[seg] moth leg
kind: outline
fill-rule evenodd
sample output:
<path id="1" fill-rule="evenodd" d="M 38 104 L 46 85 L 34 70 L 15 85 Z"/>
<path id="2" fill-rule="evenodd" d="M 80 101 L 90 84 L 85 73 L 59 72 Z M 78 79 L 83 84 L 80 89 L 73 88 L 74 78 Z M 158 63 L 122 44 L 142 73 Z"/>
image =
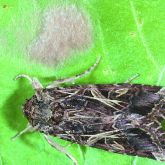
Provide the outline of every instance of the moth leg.
<path id="1" fill-rule="evenodd" d="M 152 153 L 156 160 L 161 161 L 165 161 L 165 150 L 164 150 L 160 152 L 152 152 Z"/>
<path id="2" fill-rule="evenodd" d="M 31 84 L 33 89 L 36 90 L 41 89 L 44 87 L 42 85 L 37 78 L 33 78 L 25 74 L 21 74 L 17 76 L 16 75 L 15 80 L 16 80 L 20 78 L 24 78 L 28 79 Z"/>
<path id="3" fill-rule="evenodd" d="M 19 132 L 10 139 L 14 140 L 19 137 L 23 134 L 30 131 L 34 131 L 36 129 L 34 127 L 29 124 L 28 124 L 26 128 Z"/>
<path id="4" fill-rule="evenodd" d="M 140 76 L 141 75 L 137 73 L 137 74 L 134 75 L 124 82 L 125 83 L 130 83 L 134 80 Z"/>
<path id="5" fill-rule="evenodd" d="M 164 87 L 160 89 L 158 93 L 159 95 L 160 93 L 160 95 L 165 97 L 165 87 Z"/>
<path id="6" fill-rule="evenodd" d="M 92 71 L 93 69 L 94 71 L 94 69 L 98 64 L 101 58 L 101 56 L 98 56 L 98 57 L 95 63 L 89 68 L 82 73 L 69 78 L 62 79 L 53 81 L 53 82 L 46 87 L 47 89 L 57 87 L 64 83 L 70 83 L 74 84 L 76 82 L 74 81 L 86 75 Z"/>
<path id="7" fill-rule="evenodd" d="M 78 165 L 76 160 L 74 160 L 76 159 L 72 157 L 65 149 L 65 148 L 59 145 L 53 141 L 48 137 L 49 136 L 44 134 L 44 136 L 47 142 L 54 148 L 59 151 L 63 153 L 71 160 L 72 160 L 72 161 L 74 165 Z"/>

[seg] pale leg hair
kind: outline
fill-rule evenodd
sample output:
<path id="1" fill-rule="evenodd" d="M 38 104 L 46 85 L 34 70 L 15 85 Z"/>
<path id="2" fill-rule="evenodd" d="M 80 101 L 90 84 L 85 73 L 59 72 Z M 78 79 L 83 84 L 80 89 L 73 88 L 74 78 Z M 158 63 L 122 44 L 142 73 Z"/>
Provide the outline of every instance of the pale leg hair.
<path id="1" fill-rule="evenodd" d="M 19 132 L 15 135 L 12 137 L 10 138 L 13 140 L 14 140 L 19 137 L 23 134 L 27 132 L 34 131 L 38 128 L 38 126 L 34 127 L 32 126 L 28 123 L 26 128 Z"/>
<path id="2" fill-rule="evenodd" d="M 64 149 L 66 148 L 59 145 L 53 141 L 47 136 L 49 135 L 44 134 L 44 136 L 47 142 L 54 148 L 59 151 L 63 153 L 72 161 L 74 165 L 78 165 L 77 162 L 74 157 L 73 157 Z M 34 131 L 39 127 L 37 126 L 34 127 L 32 126 L 28 123 L 27 127 L 21 131 L 16 134 L 16 135 L 11 138 L 13 140 L 14 140 L 22 135 L 27 132 L 32 131 Z"/>
<path id="3" fill-rule="evenodd" d="M 101 56 L 98 56 L 98 57 L 95 63 L 89 68 L 82 73 L 69 78 L 66 78 L 58 80 L 53 81 L 53 82 L 46 87 L 47 89 L 54 88 L 60 86 L 60 84 L 66 83 L 70 83 L 74 84 L 76 82 L 74 81 L 82 77 L 83 77 L 89 73 L 93 70 L 95 69 L 95 68 L 98 64 L 101 58 Z"/>
<path id="4" fill-rule="evenodd" d="M 54 148 L 59 151 L 63 153 L 72 161 L 74 165 L 78 165 L 77 162 L 74 157 L 71 156 L 65 149 L 65 148 L 59 145 L 52 140 L 50 139 L 48 135 L 44 134 L 44 136 L 47 142 Z"/>

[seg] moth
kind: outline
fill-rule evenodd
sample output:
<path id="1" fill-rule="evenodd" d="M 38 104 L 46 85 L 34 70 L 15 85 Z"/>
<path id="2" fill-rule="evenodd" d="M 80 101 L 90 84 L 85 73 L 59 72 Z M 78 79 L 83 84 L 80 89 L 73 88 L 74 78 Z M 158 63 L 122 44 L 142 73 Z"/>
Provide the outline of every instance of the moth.
<path id="1" fill-rule="evenodd" d="M 113 152 L 122 153 L 130 155 L 134 155 L 151 158 L 156 160 L 165 161 L 165 133 L 162 128 L 161 121 L 165 119 L 165 88 L 155 86 L 135 84 L 125 83 L 121 84 L 89 85 L 74 85 L 67 87 L 62 87 L 63 83 L 73 82 L 77 79 L 91 72 L 96 67 L 99 62 L 98 58 L 96 63 L 83 73 L 79 75 L 69 78 L 54 81 L 46 87 L 44 88 L 36 78 L 32 78 L 27 75 L 18 75 L 17 78 L 27 77 L 36 93 L 31 98 L 26 101 L 23 107 L 23 112 L 28 121 L 28 127 L 16 135 L 15 138 L 30 130 L 40 131 L 51 146 L 64 153 L 72 160 L 75 165 L 77 164 L 76 160 L 62 147 L 55 143 L 49 136 L 50 135 L 58 137 L 65 140 L 83 145 L 90 146 Z"/>

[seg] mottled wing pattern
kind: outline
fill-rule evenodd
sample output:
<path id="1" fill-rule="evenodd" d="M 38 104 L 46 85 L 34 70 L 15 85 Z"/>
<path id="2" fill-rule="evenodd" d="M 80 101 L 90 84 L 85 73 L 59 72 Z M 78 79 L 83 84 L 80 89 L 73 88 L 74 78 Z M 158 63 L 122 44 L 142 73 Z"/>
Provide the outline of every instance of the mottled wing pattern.
<path id="1" fill-rule="evenodd" d="M 110 151 L 148 157 L 160 160 L 165 160 L 165 133 L 162 129 L 161 122 L 165 117 L 165 91 L 159 87 L 155 86 L 123 84 L 116 85 L 92 85 L 76 86 L 64 88 L 43 89 L 41 92 L 41 98 L 39 99 L 34 95 L 31 99 L 27 101 L 24 107 L 24 113 L 32 126 L 38 126 L 38 130 L 41 132 L 62 138 L 76 143 L 95 147 Z"/>

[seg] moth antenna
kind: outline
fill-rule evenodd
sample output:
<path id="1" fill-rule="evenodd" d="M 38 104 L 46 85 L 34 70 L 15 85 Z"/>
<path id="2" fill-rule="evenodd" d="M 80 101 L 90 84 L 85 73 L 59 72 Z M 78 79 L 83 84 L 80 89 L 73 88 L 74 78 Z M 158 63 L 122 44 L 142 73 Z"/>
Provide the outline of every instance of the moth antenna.
<path id="1" fill-rule="evenodd" d="M 20 78 L 25 78 L 29 80 L 30 84 L 31 84 L 33 89 L 36 90 L 41 89 L 44 87 L 42 85 L 37 78 L 33 78 L 25 74 L 19 74 L 21 75 L 17 75 L 14 80 L 16 80 Z"/>
<path id="2" fill-rule="evenodd" d="M 11 140 L 14 140 L 19 137 L 23 134 L 30 131 L 34 130 L 34 126 L 33 128 L 29 123 L 26 128 L 19 132 L 15 135 L 12 137 L 11 136 Z"/>
<path id="3" fill-rule="evenodd" d="M 54 148 L 59 151 L 63 153 L 72 161 L 74 165 L 78 165 L 77 162 L 74 157 L 71 156 L 65 149 L 65 148 L 59 145 L 53 141 L 48 137 L 49 136 L 44 134 L 44 137 L 49 144 Z"/>
<path id="4" fill-rule="evenodd" d="M 125 83 L 130 83 L 134 80 L 140 76 L 140 74 L 138 73 L 134 75 L 124 82 Z"/>
<path id="5" fill-rule="evenodd" d="M 82 77 L 83 77 L 89 73 L 93 70 L 95 69 L 95 68 L 98 64 L 100 62 L 101 56 L 98 56 L 95 63 L 89 68 L 82 73 L 69 78 L 62 79 L 58 80 L 56 80 L 52 83 L 47 86 L 46 88 L 48 89 L 60 86 L 60 84 L 71 82 L 73 84 L 76 82 L 74 81 Z"/>

